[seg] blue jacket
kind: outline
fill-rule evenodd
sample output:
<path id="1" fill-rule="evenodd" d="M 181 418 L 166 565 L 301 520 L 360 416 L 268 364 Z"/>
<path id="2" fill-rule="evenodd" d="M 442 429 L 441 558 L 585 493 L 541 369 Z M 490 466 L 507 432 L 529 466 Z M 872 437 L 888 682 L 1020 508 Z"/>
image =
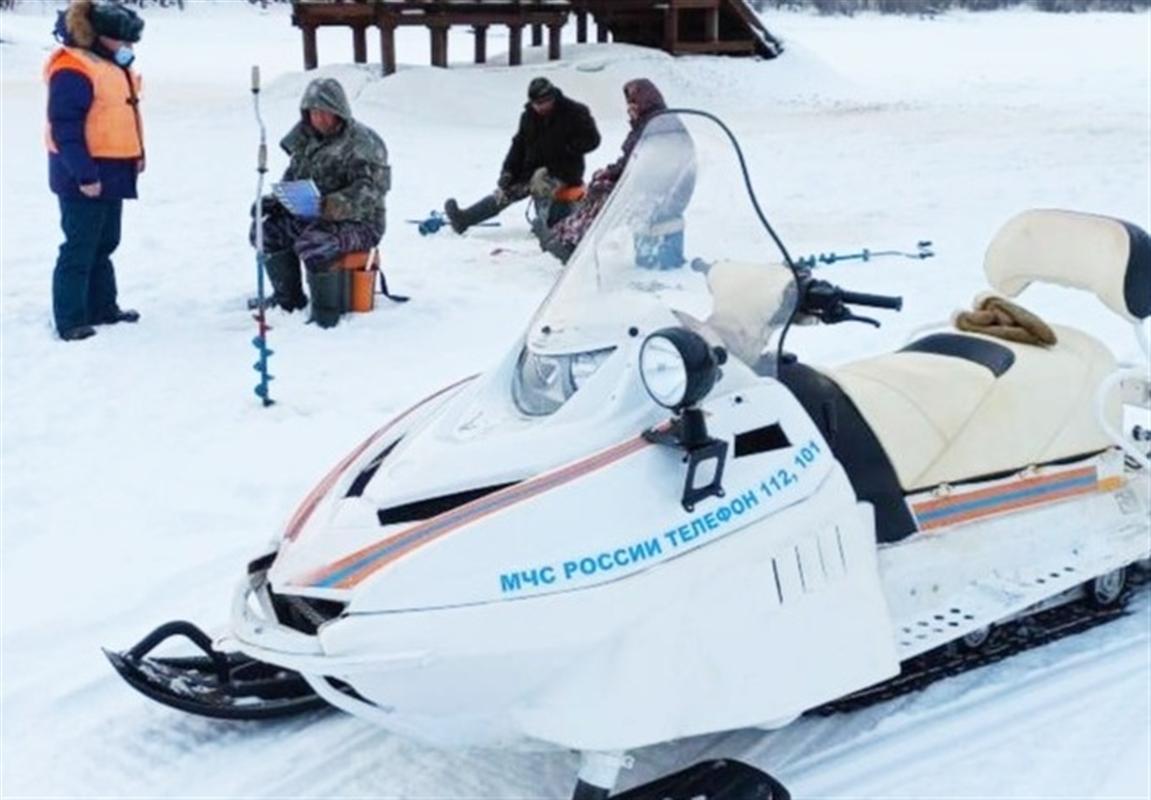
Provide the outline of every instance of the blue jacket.
<path id="1" fill-rule="evenodd" d="M 48 92 L 48 122 L 59 153 L 49 153 L 49 182 L 51 190 L 62 197 L 82 198 L 79 185 L 100 181 L 102 185 L 101 199 L 128 199 L 137 197 L 137 163 L 135 159 L 94 159 L 89 153 L 85 140 L 85 120 L 93 101 L 93 85 L 87 77 L 73 70 L 64 69 L 55 73 L 49 81 Z M 97 45 L 92 51 L 106 59 L 110 54 L 104 53 Z M 74 46 L 64 31 L 63 43 Z M 56 30 L 59 39 L 61 26 Z"/>

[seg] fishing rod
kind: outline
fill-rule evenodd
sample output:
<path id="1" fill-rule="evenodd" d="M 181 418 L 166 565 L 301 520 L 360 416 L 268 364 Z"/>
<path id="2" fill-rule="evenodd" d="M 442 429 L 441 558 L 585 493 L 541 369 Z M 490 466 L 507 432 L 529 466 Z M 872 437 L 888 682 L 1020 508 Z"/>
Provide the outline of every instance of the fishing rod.
<path id="1" fill-rule="evenodd" d="M 868 262 L 876 258 L 897 256 L 912 259 L 923 260 L 934 256 L 933 245 L 930 240 L 920 240 L 916 246 L 916 251 L 912 252 L 896 250 L 873 251 L 867 248 L 852 253 L 840 254 L 834 252 L 828 253 L 813 254 L 796 259 L 795 263 L 797 267 L 802 268 L 813 269 L 821 265 L 827 265 L 842 261 L 858 260 L 862 262 Z"/>

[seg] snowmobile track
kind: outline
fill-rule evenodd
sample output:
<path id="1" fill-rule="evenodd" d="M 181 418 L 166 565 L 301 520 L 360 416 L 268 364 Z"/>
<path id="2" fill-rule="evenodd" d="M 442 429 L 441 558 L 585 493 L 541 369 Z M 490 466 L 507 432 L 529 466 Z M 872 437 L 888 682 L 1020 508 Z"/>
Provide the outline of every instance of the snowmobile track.
<path id="1" fill-rule="evenodd" d="M 1097 609 L 1084 597 L 993 628 L 989 639 L 981 647 L 966 649 L 954 642 L 905 661 L 899 676 L 810 710 L 807 714 L 825 716 L 853 711 L 921 690 L 940 680 L 1001 661 L 1011 656 L 1115 620 L 1129 613 L 1127 607 L 1133 596 L 1151 582 L 1151 571 L 1134 566 L 1128 568 L 1127 577 L 1128 584 L 1124 596 L 1116 605 Z"/>

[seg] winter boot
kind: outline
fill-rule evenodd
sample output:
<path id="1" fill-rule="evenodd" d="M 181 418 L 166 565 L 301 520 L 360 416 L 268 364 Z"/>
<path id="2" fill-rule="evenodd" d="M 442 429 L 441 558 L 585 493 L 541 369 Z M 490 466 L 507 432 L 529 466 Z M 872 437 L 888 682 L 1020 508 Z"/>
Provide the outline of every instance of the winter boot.
<path id="1" fill-rule="evenodd" d="M 346 309 L 346 292 L 347 270 L 339 269 L 329 269 L 321 271 L 307 270 L 309 290 L 311 297 L 311 316 L 308 322 L 315 322 L 320 328 L 330 328 L 335 326 Z"/>
<path id="2" fill-rule="evenodd" d="M 558 236 L 552 235 L 541 240 L 541 249 L 546 252 L 551 254 L 561 261 L 561 263 L 566 264 L 574 252 L 575 246 L 563 240 Z"/>
<path id="3" fill-rule="evenodd" d="M 133 324 L 138 322 L 140 318 L 139 312 L 133 309 L 122 309 L 116 306 L 112 311 L 106 314 L 93 324 L 117 324 L 122 322 Z"/>
<path id="4" fill-rule="evenodd" d="M 96 331 L 92 326 L 86 325 L 80 325 L 58 332 L 62 341 L 80 341 L 95 335 Z"/>
<path id="5" fill-rule="evenodd" d="M 309 302 L 303 291 L 299 259 L 291 249 L 266 254 L 265 259 L 265 269 L 272 285 L 272 295 L 264 301 L 266 307 L 276 305 L 289 312 L 305 308 Z M 258 308 L 258 299 L 252 297 L 247 305 L 252 309 Z"/>
<path id="6" fill-rule="evenodd" d="M 444 210 L 453 230 L 458 234 L 462 234 L 470 227 L 498 215 L 506 205 L 500 203 L 494 195 L 489 195 L 466 209 L 460 209 L 454 198 L 446 201 Z"/>

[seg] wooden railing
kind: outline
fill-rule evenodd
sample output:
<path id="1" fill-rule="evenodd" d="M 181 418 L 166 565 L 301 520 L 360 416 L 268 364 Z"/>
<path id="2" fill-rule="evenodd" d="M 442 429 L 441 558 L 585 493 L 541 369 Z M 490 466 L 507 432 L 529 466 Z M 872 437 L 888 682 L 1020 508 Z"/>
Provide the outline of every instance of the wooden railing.
<path id="1" fill-rule="evenodd" d="M 378 28 L 384 75 L 396 72 L 395 30 L 401 26 L 423 26 L 429 30 L 432 66 L 448 66 L 448 30 L 454 26 L 469 26 L 475 34 L 474 61 L 481 64 L 487 61 L 487 30 L 493 25 L 509 28 L 508 64 L 514 66 L 522 63 L 524 29 L 530 30 L 532 46 L 541 46 L 546 28 L 549 60 L 560 59 L 562 29 L 573 15 L 576 21 L 578 42 L 588 41 L 589 20 L 595 21 L 597 42 L 616 41 L 658 47 L 672 53 L 730 53 L 773 57 L 781 49 L 743 0 L 294 0 L 292 22 L 302 31 L 305 69 L 318 66 L 317 30 L 322 27 L 347 27 L 352 29 L 354 61 L 367 63 L 367 29 Z"/>

